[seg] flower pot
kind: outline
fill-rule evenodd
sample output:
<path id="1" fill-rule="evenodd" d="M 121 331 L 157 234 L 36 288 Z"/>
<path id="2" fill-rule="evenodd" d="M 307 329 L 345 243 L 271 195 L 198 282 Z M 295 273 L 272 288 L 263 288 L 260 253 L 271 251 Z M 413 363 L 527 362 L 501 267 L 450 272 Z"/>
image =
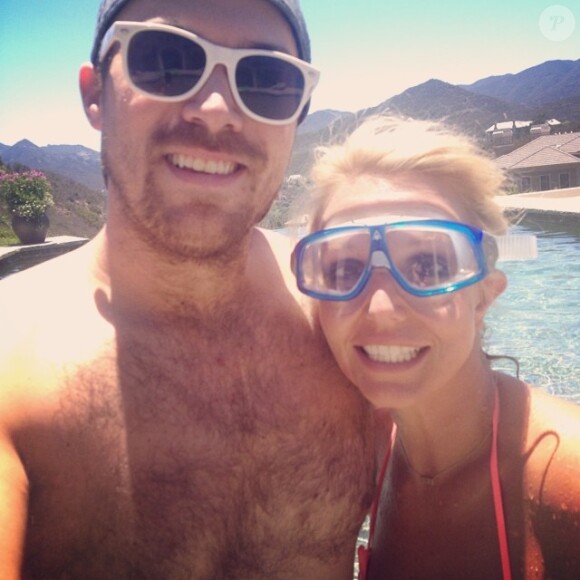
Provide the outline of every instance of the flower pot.
<path id="1" fill-rule="evenodd" d="M 49 226 L 49 220 L 45 213 L 43 215 L 37 218 L 27 218 L 15 215 L 12 216 L 11 225 L 14 232 L 23 245 L 36 244 L 45 242 Z"/>

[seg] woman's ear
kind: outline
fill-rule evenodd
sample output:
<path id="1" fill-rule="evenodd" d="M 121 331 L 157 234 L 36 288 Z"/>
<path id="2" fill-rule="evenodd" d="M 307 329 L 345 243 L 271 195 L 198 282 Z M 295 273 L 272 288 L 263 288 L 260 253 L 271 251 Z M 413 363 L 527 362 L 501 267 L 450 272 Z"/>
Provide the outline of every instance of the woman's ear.
<path id="1" fill-rule="evenodd" d="M 494 270 L 485 277 L 480 283 L 480 290 L 481 288 L 480 299 L 476 308 L 477 323 L 482 325 L 484 317 L 492 303 L 503 293 L 507 286 L 507 279 L 504 273 L 500 270 Z"/>
<path id="2" fill-rule="evenodd" d="M 100 75 L 90 63 L 82 64 L 79 74 L 79 85 L 85 113 L 92 127 L 101 131 L 101 98 L 102 88 Z"/>

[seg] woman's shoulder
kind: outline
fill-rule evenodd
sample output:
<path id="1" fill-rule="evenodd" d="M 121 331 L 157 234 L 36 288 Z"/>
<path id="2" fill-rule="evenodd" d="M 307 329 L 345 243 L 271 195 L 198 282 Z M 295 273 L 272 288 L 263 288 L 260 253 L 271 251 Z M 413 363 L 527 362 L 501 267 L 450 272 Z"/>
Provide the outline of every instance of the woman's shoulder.
<path id="1" fill-rule="evenodd" d="M 541 545 L 546 567 L 552 571 L 551 577 L 574 578 L 580 569 L 580 553 L 578 549 L 580 542 L 580 406 L 574 403 L 549 394 L 540 389 L 530 387 L 529 423 L 525 464 L 525 491 L 529 504 L 535 534 Z"/>
<path id="2" fill-rule="evenodd" d="M 571 443 L 580 439 L 580 405 L 570 400 L 551 394 L 544 389 L 524 382 L 511 376 L 495 372 L 496 381 L 502 394 L 502 410 L 509 416 L 514 413 L 518 415 L 523 414 L 521 421 L 527 425 L 528 439 L 533 439 L 549 432 L 558 433 L 560 437 L 570 438 Z M 517 417 L 511 416 L 509 421 L 513 421 Z"/>
<path id="3" fill-rule="evenodd" d="M 531 434 L 540 435 L 544 432 L 552 431 L 558 434 L 561 443 L 568 441 L 573 444 L 580 444 L 580 405 L 564 398 L 550 394 L 541 388 L 528 386 L 530 397 L 530 422 Z"/>
<path id="4" fill-rule="evenodd" d="M 549 393 L 541 388 L 529 385 L 517 379 L 503 375 L 497 375 L 502 400 L 501 415 L 503 417 L 504 431 L 510 446 L 524 460 L 525 477 L 530 498 L 542 496 L 546 502 L 551 496 L 556 501 L 573 489 L 580 510 L 580 405 Z"/>
<path id="5" fill-rule="evenodd" d="M 580 518 L 580 406 L 572 402 L 550 394 L 539 388 L 529 386 L 529 405 L 527 435 L 525 448 L 526 474 L 529 497 L 535 499 L 539 507 L 557 512 L 563 510 L 575 512 Z"/>

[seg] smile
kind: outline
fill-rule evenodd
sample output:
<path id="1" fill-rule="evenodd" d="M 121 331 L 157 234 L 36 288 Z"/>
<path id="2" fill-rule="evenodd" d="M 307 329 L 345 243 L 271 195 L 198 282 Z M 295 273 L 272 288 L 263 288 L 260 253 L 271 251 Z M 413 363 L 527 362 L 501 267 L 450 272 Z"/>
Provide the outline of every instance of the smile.
<path id="1" fill-rule="evenodd" d="M 417 356 L 421 350 L 420 348 L 401 346 L 373 345 L 368 345 L 363 347 L 362 347 L 364 351 L 371 360 L 383 363 L 398 363 L 407 362 L 417 357 Z"/>
<path id="2" fill-rule="evenodd" d="M 236 169 L 236 164 L 232 162 L 223 161 L 207 160 L 199 158 L 187 156 L 182 154 L 174 154 L 169 157 L 172 164 L 181 169 L 188 169 L 200 173 L 204 173 L 214 175 L 231 175 Z"/>

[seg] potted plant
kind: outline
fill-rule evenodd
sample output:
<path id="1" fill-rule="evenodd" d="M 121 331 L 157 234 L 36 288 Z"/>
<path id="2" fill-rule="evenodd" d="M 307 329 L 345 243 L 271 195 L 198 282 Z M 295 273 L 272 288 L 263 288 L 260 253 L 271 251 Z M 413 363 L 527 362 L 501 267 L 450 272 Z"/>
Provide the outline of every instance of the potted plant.
<path id="1" fill-rule="evenodd" d="M 41 243 L 45 241 L 49 225 L 49 221 L 46 212 L 47 208 L 54 205 L 51 189 L 51 184 L 43 173 L 35 170 L 29 170 L 21 172 L 10 172 L 0 173 L 0 197 L 11 217 L 12 229 L 23 244 Z"/>

